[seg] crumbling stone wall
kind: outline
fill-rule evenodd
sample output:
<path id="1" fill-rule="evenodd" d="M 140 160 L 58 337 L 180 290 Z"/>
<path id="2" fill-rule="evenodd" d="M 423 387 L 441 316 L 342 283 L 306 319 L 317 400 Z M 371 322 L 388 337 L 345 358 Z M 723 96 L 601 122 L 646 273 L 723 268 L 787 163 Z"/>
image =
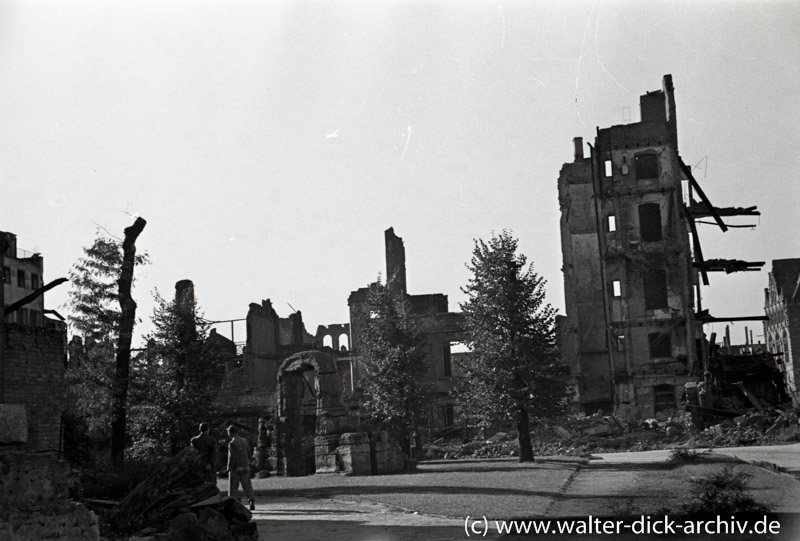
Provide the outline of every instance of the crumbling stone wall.
<path id="1" fill-rule="evenodd" d="M 380 474 L 401 471 L 406 468 L 406 460 L 396 443 L 389 441 L 386 432 L 361 433 L 359 419 L 343 403 L 342 388 L 334 356 L 326 353 L 309 351 L 296 354 L 283 362 L 278 372 L 278 385 L 277 424 L 270 461 L 273 468 L 278 474 L 293 476 L 314 473 L 343 473 L 355 475 Z M 309 385 L 308 373 L 313 373 L 313 391 L 316 402 L 314 434 L 309 434 L 302 398 Z M 313 437 L 313 466 L 309 467 L 304 442 Z"/>
<path id="2" fill-rule="evenodd" d="M 99 528 L 97 516 L 82 505 L 68 500 L 68 491 L 71 481 L 71 471 L 69 465 L 48 455 L 13 451 L 0 452 L 0 539 L 7 541 L 28 541 L 42 539 L 62 539 L 74 541 L 95 541 L 99 539 Z"/>
<path id="3" fill-rule="evenodd" d="M 3 329 L 5 345 L 3 353 L 4 375 L 4 403 L 9 404 L 24 405 L 28 417 L 27 422 L 29 430 L 26 448 L 32 451 L 58 450 L 60 446 L 61 415 L 64 409 L 64 395 L 65 387 L 64 378 L 66 358 L 66 332 L 62 329 L 48 329 L 37 327 L 6 324 Z"/>

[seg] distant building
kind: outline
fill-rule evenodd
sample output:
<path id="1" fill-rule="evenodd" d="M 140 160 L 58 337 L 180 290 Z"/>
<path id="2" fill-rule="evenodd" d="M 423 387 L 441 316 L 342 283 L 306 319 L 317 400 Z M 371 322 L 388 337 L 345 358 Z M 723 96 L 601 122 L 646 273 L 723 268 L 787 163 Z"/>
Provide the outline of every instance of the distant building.
<path id="1" fill-rule="evenodd" d="M 421 295 L 409 295 L 406 288 L 405 250 L 403 240 L 395 234 L 393 228 L 385 230 L 386 272 L 387 281 L 396 289 L 396 293 L 408 301 L 413 319 L 425 335 L 427 370 L 426 379 L 432 386 L 429 414 L 432 428 L 443 428 L 454 424 L 457 414 L 455 401 L 449 392 L 453 390 L 454 378 L 461 373 L 455 360 L 461 354 L 452 351 L 454 345 L 461 343 L 464 338 L 464 323 L 463 314 L 449 311 L 447 296 L 441 293 Z M 356 386 L 359 378 L 363 377 L 358 360 L 360 344 L 358 322 L 358 314 L 362 313 L 368 297 L 369 287 L 364 287 L 352 292 L 348 299 L 350 314 Z"/>
<path id="2" fill-rule="evenodd" d="M 768 286 L 765 290 L 765 311 L 768 319 L 764 324 L 764 332 L 767 350 L 776 356 L 784 374 L 786 390 L 795 405 L 800 405 L 800 397 L 797 392 L 797 385 L 800 381 L 800 291 L 800 258 L 773 260 Z"/>
<path id="3" fill-rule="evenodd" d="M 18 248 L 16 235 L 8 232 L 0 232 L 7 244 L 7 248 L 3 253 L 3 284 L 5 299 L 5 304 L 9 305 L 21 299 L 43 285 L 43 259 L 40 254 L 27 252 Z M 44 326 L 44 295 L 40 296 L 20 309 L 8 315 L 4 320 L 9 323 L 18 323 L 23 325 Z"/>

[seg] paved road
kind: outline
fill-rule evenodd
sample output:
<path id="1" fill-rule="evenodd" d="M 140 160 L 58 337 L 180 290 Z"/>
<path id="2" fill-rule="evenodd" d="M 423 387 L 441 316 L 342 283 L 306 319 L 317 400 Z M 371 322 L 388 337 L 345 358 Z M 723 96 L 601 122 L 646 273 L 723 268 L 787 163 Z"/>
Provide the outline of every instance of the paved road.
<path id="1" fill-rule="evenodd" d="M 791 445 L 718 448 L 712 449 L 716 454 L 732 456 L 748 462 L 755 462 L 762 461 L 776 464 L 791 474 L 800 474 L 800 443 L 790 444 Z M 669 459 L 671 450 L 648 451 L 623 453 L 603 453 L 594 455 L 607 463 L 628 464 L 655 463 L 662 462 Z"/>
<path id="2" fill-rule="evenodd" d="M 467 539 L 464 533 L 464 520 L 467 515 L 474 517 L 503 518 L 614 516 L 623 513 L 653 512 L 665 508 L 675 509 L 685 496 L 687 480 L 692 476 L 701 475 L 718 466 L 706 463 L 674 467 L 668 463 L 670 451 L 648 451 L 597 455 L 587 465 L 572 458 L 544 458 L 533 464 L 523 464 L 510 460 L 454 461 L 420 464 L 420 471 L 410 474 L 364 477 L 330 475 L 295 478 L 275 477 L 254 481 L 257 497 L 254 519 L 258 522 L 260 539 L 322 541 L 366 540 L 385 541 L 446 541 Z M 800 481 L 793 476 L 750 465 L 737 466 L 752 475 L 751 486 L 754 497 L 781 513 L 800 513 Z M 772 462 L 789 471 L 800 471 L 800 444 L 771 447 L 718 449 L 714 453 L 736 456 L 743 460 Z M 495 531 L 484 539 L 498 538 Z"/>

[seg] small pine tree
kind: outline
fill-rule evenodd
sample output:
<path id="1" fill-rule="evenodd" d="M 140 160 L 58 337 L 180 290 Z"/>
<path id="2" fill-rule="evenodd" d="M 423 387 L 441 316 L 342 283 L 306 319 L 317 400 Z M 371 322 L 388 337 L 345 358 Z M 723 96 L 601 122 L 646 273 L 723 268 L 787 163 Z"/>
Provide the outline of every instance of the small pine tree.
<path id="1" fill-rule="evenodd" d="M 427 371 L 423 349 L 424 335 L 415 325 L 406 299 L 390 284 L 384 285 L 379 281 L 369 287 L 367 306 L 359 316 L 359 357 L 365 373 L 359 384 L 363 393 L 362 404 L 362 413 L 378 426 L 385 428 L 396 438 L 405 442 L 409 452 L 414 432 L 424 421 L 429 388 L 425 383 Z"/>
<path id="2" fill-rule="evenodd" d="M 466 342 L 472 352 L 461 363 L 465 376 L 455 393 L 464 413 L 476 424 L 484 426 L 503 419 L 515 420 L 519 434 L 520 462 L 534 461 L 529 429 L 529 414 L 544 415 L 563 409 L 567 387 L 561 372 L 555 341 L 555 310 L 545 302 L 545 280 L 534 272 L 532 265 L 526 268 L 526 256 L 517 253 L 518 241 L 506 230 L 499 235 L 494 235 L 488 243 L 476 240 L 471 261 L 467 266 L 473 276 L 462 290 L 469 299 L 460 305 L 465 317 Z"/>

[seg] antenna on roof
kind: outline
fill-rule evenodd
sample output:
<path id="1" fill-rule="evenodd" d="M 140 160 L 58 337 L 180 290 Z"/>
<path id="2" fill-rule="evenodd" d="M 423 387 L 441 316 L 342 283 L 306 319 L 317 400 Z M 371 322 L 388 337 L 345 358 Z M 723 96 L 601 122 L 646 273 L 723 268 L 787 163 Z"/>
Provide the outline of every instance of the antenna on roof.
<path id="1" fill-rule="evenodd" d="M 294 308 L 291 304 L 287 302 L 287 305 L 292 309 L 293 313 L 298 311 L 295 309 Z"/>

